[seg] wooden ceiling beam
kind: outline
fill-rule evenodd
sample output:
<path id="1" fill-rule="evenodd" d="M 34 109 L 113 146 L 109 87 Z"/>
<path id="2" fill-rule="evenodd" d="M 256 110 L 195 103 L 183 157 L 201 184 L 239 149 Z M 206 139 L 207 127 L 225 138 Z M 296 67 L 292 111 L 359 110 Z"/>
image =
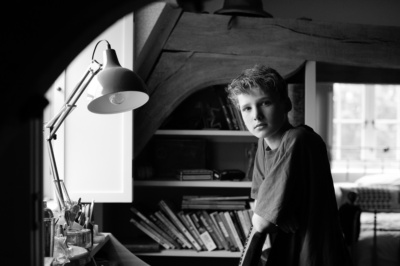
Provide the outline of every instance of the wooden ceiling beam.
<path id="1" fill-rule="evenodd" d="M 187 13 L 183 13 L 179 22 L 176 26 L 164 48 L 166 50 L 238 55 L 261 56 L 275 56 L 321 62 L 368 67 L 400 68 L 400 28 L 392 26 L 382 26 L 329 22 L 311 21 L 296 19 L 254 18 L 249 17 Z"/>

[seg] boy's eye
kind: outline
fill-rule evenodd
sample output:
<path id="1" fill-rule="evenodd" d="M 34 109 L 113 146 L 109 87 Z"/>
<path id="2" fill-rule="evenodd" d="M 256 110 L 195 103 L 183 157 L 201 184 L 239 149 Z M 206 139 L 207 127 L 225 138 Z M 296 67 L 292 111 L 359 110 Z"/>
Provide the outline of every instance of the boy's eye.
<path id="1" fill-rule="evenodd" d="M 242 110 L 242 112 L 245 112 L 250 110 L 250 107 L 243 107 Z"/>
<path id="2" fill-rule="evenodd" d="M 268 100 L 269 101 L 265 101 L 261 102 L 261 105 L 264 106 L 268 106 L 272 104 L 272 102 Z"/>

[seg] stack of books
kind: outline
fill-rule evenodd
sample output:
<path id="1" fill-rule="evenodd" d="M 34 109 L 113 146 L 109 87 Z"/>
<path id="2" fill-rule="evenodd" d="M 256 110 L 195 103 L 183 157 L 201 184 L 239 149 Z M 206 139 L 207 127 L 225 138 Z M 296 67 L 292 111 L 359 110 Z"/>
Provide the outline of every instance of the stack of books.
<path id="1" fill-rule="evenodd" d="M 199 210 L 197 209 L 204 210 L 243 210 L 249 208 L 249 203 L 250 197 L 246 196 L 227 196 L 229 197 L 221 196 L 194 196 L 184 195 L 182 198 L 181 209 L 184 210 Z"/>
<path id="2" fill-rule="evenodd" d="M 205 169 L 180 169 L 177 175 L 177 179 L 181 180 L 182 181 L 186 181 L 193 180 L 191 181 L 202 180 L 213 180 L 214 178 L 214 172 L 213 170 Z"/>
<path id="3" fill-rule="evenodd" d="M 164 249 L 190 249 L 198 251 L 202 251 L 225 250 L 234 252 L 243 250 L 246 238 L 250 231 L 251 225 L 251 218 L 253 213 L 251 209 L 233 210 L 222 210 L 218 211 L 208 210 L 196 210 L 190 211 L 176 210 L 172 204 L 165 200 L 161 200 L 158 204 L 159 210 L 152 213 L 144 214 L 135 207 L 130 207 L 133 215 L 130 221 L 139 229 L 155 241 Z"/>

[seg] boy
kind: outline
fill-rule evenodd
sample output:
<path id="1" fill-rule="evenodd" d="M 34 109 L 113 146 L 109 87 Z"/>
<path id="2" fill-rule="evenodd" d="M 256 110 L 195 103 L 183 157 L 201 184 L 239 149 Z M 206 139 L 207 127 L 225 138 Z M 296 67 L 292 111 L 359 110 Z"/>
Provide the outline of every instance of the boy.
<path id="1" fill-rule="evenodd" d="M 261 259 L 255 258 L 261 265 L 298 266 L 296 265 L 335 266 L 352 265 L 344 240 L 339 221 L 333 183 L 325 144 L 321 138 L 308 126 L 293 127 L 289 122 L 287 113 L 292 109 L 291 101 L 288 96 L 286 82 L 275 70 L 261 65 L 257 65 L 244 71 L 227 87 L 228 97 L 240 111 L 247 128 L 253 135 L 259 138 L 254 167 L 251 195 L 255 200 L 254 214 L 252 218 L 253 228 L 252 234 L 263 235 L 268 234 L 272 246 L 262 254 Z M 252 257 L 259 256 L 258 251 L 250 251 L 246 256 Z M 253 249 L 252 243 L 247 249 Z"/>

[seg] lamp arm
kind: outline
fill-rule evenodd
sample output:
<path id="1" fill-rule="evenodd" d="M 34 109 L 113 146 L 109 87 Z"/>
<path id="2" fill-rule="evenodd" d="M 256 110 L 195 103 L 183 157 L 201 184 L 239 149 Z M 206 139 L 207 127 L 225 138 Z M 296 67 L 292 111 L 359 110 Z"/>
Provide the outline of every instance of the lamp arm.
<path id="1" fill-rule="evenodd" d="M 52 140 L 56 138 L 56 133 L 61 125 L 76 106 L 76 103 L 79 99 L 91 81 L 94 77 L 101 69 L 102 65 L 93 59 L 92 62 L 89 66 L 86 72 L 81 79 L 67 99 L 60 110 L 49 122 L 45 124 L 44 128 L 44 132 L 51 165 L 51 169 L 55 183 L 56 189 L 56 193 L 58 198 L 59 206 L 64 209 L 65 203 L 63 194 L 65 193 L 66 199 L 70 204 L 70 199 L 66 190 L 63 191 L 60 180 L 57 167 L 54 153 L 53 149 Z"/>
<path id="2" fill-rule="evenodd" d="M 79 99 L 91 81 L 94 77 L 101 69 L 101 65 L 97 61 L 93 60 L 89 66 L 86 72 L 74 89 L 68 97 L 60 110 L 45 126 L 45 128 L 50 128 L 50 134 L 45 138 L 54 138 L 57 131 L 66 118 L 76 106 L 76 103 Z M 89 79 L 87 80 L 88 75 Z"/>

